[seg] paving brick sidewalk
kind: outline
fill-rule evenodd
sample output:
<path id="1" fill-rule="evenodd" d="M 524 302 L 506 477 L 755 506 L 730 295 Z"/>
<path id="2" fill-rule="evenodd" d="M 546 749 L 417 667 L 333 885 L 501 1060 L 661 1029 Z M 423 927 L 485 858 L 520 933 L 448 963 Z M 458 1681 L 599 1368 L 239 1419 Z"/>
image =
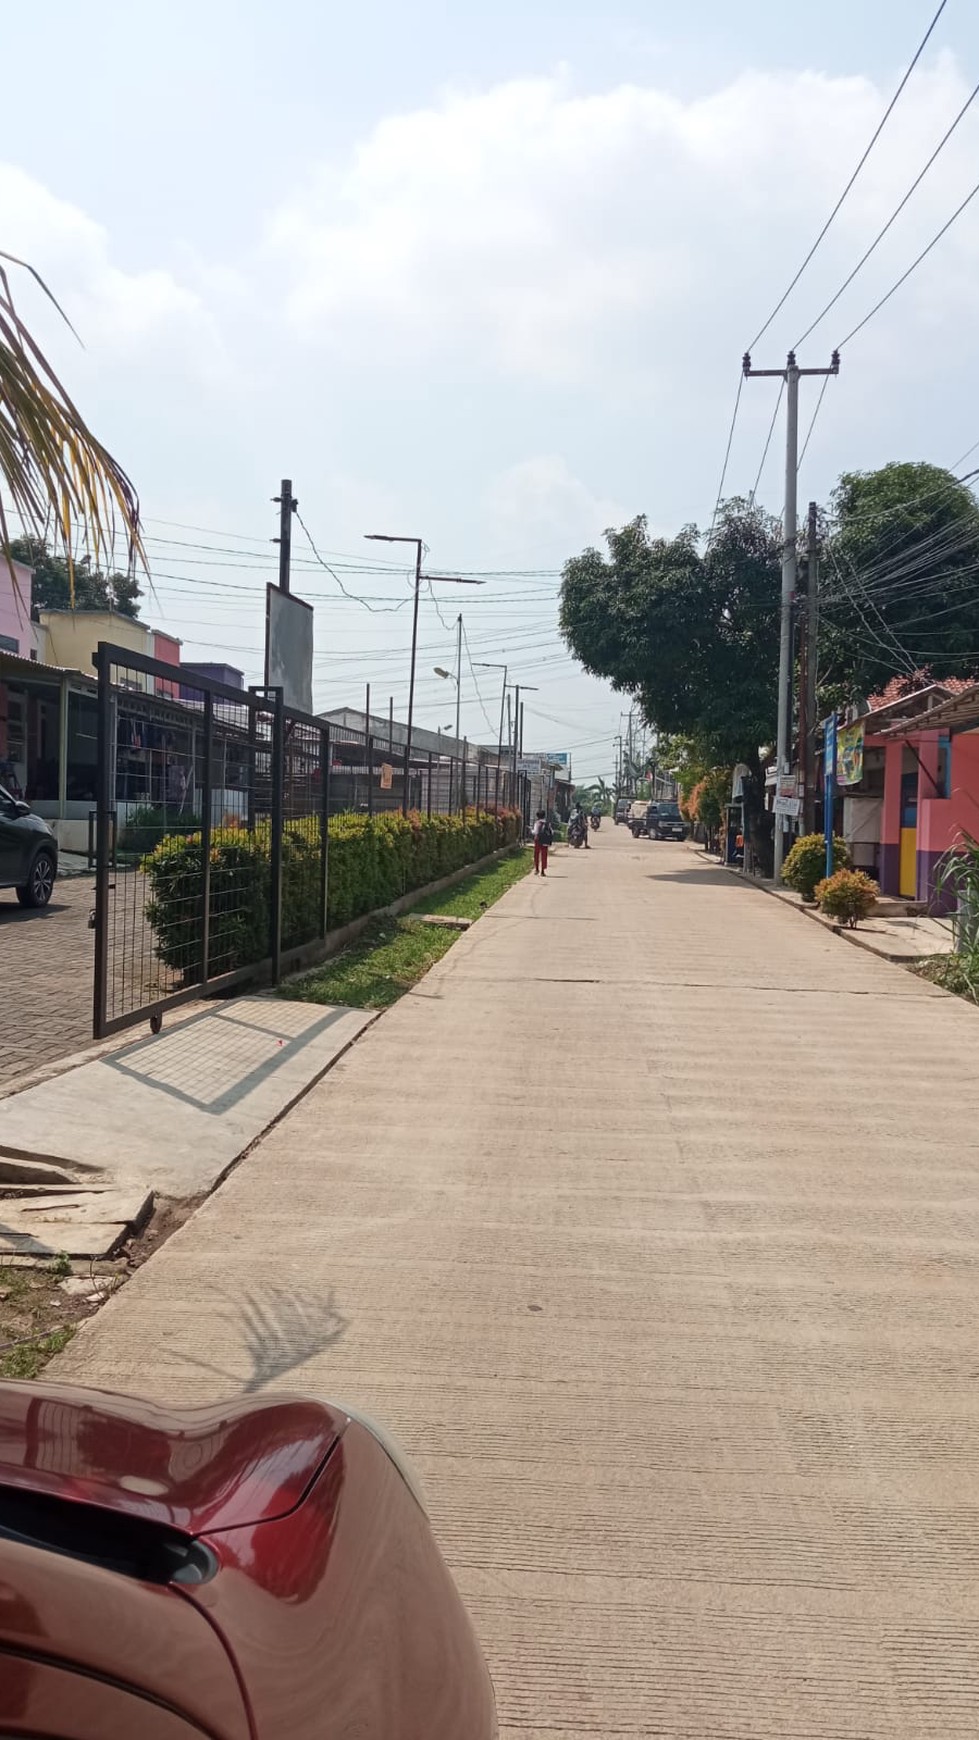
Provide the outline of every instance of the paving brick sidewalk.
<path id="1" fill-rule="evenodd" d="M 0 1086 L 62 1056 L 78 1051 L 92 1040 L 93 955 L 94 933 L 88 929 L 88 917 L 94 901 L 94 878 L 84 877 L 57 881 L 50 906 L 37 912 L 20 907 L 12 890 L 0 891 Z"/>
<path id="2" fill-rule="evenodd" d="M 587 855 L 557 851 L 547 882 L 524 881 L 462 938 L 416 992 L 387 1014 L 82 1334 L 53 1369 L 89 1382 L 197 1399 L 262 1381 L 350 1400 L 386 1419 L 419 1463 L 437 1529 L 487 1645 L 506 1740 L 592 1740 L 654 1735 L 663 1740 L 951 1740 L 979 1733 L 979 1155 L 979 1012 L 838 939 L 679 849 L 606 829 Z"/>

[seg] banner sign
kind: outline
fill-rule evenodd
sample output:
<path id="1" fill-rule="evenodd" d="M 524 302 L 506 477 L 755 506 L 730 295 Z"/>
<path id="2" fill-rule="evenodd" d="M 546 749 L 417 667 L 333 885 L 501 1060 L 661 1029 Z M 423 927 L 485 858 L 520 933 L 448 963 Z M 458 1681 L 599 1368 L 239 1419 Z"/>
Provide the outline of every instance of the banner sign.
<path id="1" fill-rule="evenodd" d="M 824 738 L 824 775 L 829 779 L 834 778 L 836 767 L 837 735 L 837 720 L 835 712 L 823 722 Z"/>
<path id="2" fill-rule="evenodd" d="M 861 720 L 856 723 L 840 729 L 837 736 L 837 784 L 845 786 L 855 785 L 862 780 L 863 773 L 865 722 Z"/>

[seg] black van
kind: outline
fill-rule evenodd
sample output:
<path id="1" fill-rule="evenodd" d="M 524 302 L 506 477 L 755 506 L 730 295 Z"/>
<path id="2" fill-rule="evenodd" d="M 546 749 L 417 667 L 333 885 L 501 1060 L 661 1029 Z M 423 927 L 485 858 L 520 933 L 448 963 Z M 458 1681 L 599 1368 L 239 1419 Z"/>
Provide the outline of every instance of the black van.
<path id="1" fill-rule="evenodd" d="M 672 801 L 651 802 L 648 808 L 646 830 L 649 837 L 656 840 L 670 839 L 683 841 L 686 836 L 686 826 L 677 802 Z"/>

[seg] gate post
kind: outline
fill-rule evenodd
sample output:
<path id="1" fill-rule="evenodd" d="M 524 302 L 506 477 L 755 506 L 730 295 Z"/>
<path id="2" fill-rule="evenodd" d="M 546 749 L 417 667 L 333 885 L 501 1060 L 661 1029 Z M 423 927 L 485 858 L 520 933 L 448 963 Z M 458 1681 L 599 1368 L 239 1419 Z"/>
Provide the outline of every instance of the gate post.
<path id="1" fill-rule="evenodd" d="M 328 904 L 328 876 L 329 842 L 328 838 L 330 767 L 331 752 L 329 726 L 321 728 L 320 743 L 321 805 L 320 824 L 321 831 L 320 852 L 320 935 L 326 937 L 328 926 L 327 910 Z"/>
<path id="2" fill-rule="evenodd" d="M 111 671 L 109 643 L 100 642 L 97 649 L 96 664 L 98 683 L 97 706 L 96 821 L 96 872 L 93 1006 L 93 1037 L 98 1040 L 106 1036 L 108 980 L 108 927 L 113 757 Z"/>
<path id="3" fill-rule="evenodd" d="M 270 950 L 272 983 L 278 985 L 281 975 L 282 891 L 283 856 L 284 780 L 284 708 L 282 687 L 276 687 L 270 691 L 272 698 L 270 879 Z"/>
<path id="4" fill-rule="evenodd" d="M 205 688 L 203 715 L 203 747 L 204 761 L 201 804 L 201 888 L 202 910 L 201 945 L 201 990 L 206 993 L 209 976 L 210 942 L 210 911 L 212 808 L 213 712 L 213 693 Z"/>

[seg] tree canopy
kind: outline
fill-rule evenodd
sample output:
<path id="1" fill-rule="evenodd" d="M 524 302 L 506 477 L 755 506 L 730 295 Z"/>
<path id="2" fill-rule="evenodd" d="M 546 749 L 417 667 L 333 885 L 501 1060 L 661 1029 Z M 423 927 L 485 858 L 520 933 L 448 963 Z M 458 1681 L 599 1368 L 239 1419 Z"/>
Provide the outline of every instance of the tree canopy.
<path id="1" fill-rule="evenodd" d="M 760 748 L 774 739 L 779 630 L 777 611 L 781 541 L 778 523 L 759 508 L 734 500 L 721 509 L 710 546 L 702 551 L 696 527 L 687 525 L 675 538 L 650 537 L 645 515 L 607 534 L 608 557 L 592 548 L 565 564 L 559 624 L 569 647 L 588 671 L 639 697 L 647 720 L 661 733 L 692 738 L 705 765 L 741 762 L 758 771 Z"/>
<path id="2" fill-rule="evenodd" d="M 37 609 L 68 609 L 72 604 L 72 580 L 67 559 L 52 551 L 46 542 L 21 537 L 10 544 L 10 555 L 14 560 L 32 568 L 31 605 Z M 135 617 L 139 614 L 141 588 L 133 573 L 114 570 L 107 573 L 92 565 L 88 557 L 74 563 L 74 606 L 80 609 L 96 610 L 113 609 L 124 615 Z"/>
<path id="3" fill-rule="evenodd" d="M 820 665 L 826 681 L 840 683 L 850 695 L 869 694 L 882 688 L 894 675 L 971 676 L 979 670 L 979 507 L 969 488 L 947 471 L 928 463 L 892 463 L 870 473 L 843 473 L 831 498 L 820 583 Z"/>

